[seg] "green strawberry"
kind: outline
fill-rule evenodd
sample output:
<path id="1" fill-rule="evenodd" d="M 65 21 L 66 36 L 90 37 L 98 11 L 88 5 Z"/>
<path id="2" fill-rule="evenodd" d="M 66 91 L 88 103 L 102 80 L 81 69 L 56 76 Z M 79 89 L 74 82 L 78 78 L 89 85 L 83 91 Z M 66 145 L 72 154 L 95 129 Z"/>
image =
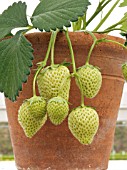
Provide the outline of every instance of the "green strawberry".
<path id="1" fill-rule="evenodd" d="M 44 125 L 47 119 L 46 110 L 46 102 L 42 97 L 36 96 L 37 97 L 33 97 L 24 101 L 24 103 L 20 106 L 19 110 L 18 119 L 19 123 L 23 129 L 25 133 L 26 136 L 30 138 L 35 135 L 40 128 Z"/>
<path id="2" fill-rule="evenodd" d="M 85 107 L 78 107 L 71 112 L 68 119 L 68 125 L 71 132 L 76 139 L 78 139 L 81 144 L 85 144 L 86 145 L 91 144 L 96 133 L 98 129 L 99 123 L 99 118 L 97 113 L 93 108 L 84 106 Z"/>
<path id="3" fill-rule="evenodd" d="M 69 107 L 67 101 L 64 99 L 58 96 L 59 97 L 55 97 L 49 100 L 47 106 L 47 110 L 50 121 L 55 125 L 58 125 L 62 123 L 67 116 L 69 111 Z"/>
<path id="4" fill-rule="evenodd" d="M 45 99 L 43 97 L 37 96 L 35 96 L 29 99 L 26 100 L 30 103 L 29 110 L 29 111 L 31 114 L 32 115 L 37 118 L 40 118 L 41 116 L 41 118 L 45 116 L 46 112 L 46 108 L 47 104 Z"/>
<path id="5" fill-rule="evenodd" d="M 85 65 L 79 68 L 77 72 L 78 78 L 76 78 L 77 85 L 78 85 L 80 89 L 80 85 L 81 84 L 83 91 L 84 96 L 86 96 L 88 98 L 92 98 L 96 96 L 100 89 L 102 84 L 102 77 L 101 72 L 98 70 L 99 69 L 91 65 L 87 64 L 88 65 Z M 78 82 L 80 81 L 80 83 Z"/>
<path id="6" fill-rule="evenodd" d="M 70 73 L 68 68 L 64 66 L 60 65 L 53 68 L 52 67 L 48 67 L 41 71 L 37 79 L 38 87 L 40 95 L 47 99 L 48 100 L 54 97 L 60 96 L 66 100 L 68 100 L 69 96 L 70 84 Z"/>
<path id="7" fill-rule="evenodd" d="M 123 75 L 125 80 L 127 81 L 127 63 L 126 63 L 122 65 L 122 69 Z"/>

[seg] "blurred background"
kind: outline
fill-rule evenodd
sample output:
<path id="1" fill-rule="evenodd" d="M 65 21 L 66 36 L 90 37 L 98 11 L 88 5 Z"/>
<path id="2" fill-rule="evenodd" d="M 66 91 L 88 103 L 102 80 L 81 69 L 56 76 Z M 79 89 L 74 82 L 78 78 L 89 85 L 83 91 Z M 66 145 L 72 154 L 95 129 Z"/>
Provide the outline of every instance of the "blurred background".
<path id="1" fill-rule="evenodd" d="M 114 142 L 113 149 L 112 147 L 112 152 L 110 158 L 112 160 L 127 160 L 127 82 L 124 87 L 123 94 L 120 107 L 119 109 L 117 122 L 116 127 Z M 7 116 L 6 111 L 6 109 L 4 100 L 4 96 L 1 92 L 0 95 L 0 161 L 5 160 L 12 160 L 14 159 L 11 142 L 9 133 Z M 107 22 L 101 27 L 100 31 L 104 29 L 103 28 L 107 27 L 115 23 L 122 18 L 124 14 L 127 10 L 127 7 L 123 8 L 116 8 L 112 14 L 109 18 Z M 26 2 L 28 6 L 27 10 L 28 18 L 31 16 L 33 11 L 35 7 L 39 2 L 39 0 L 32 1 L 28 0 L 23 0 L 23 2 Z M 14 2 L 18 2 L 18 0 L 3 0 L 5 1 L 0 1 L 0 13 L 1 13 L 10 5 Z M 91 1 L 93 5 L 92 4 L 92 8 L 90 5 L 88 12 L 88 13 L 89 18 L 96 8 L 96 7 L 98 4 L 99 0 L 94 1 L 92 0 Z M 100 15 L 90 24 L 89 29 L 89 30 L 93 29 L 93 26 L 101 19 L 101 15 Z M 109 34 L 112 35 L 120 37 L 119 31 L 115 31 L 115 32 Z M 102 15 L 106 13 L 107 9 L 111 6 L 107 6 L 103 12 Z M 110 5 L 116 2 L 116 0 L 112 0 L 111 4 Z M 123 2 L 123 0 L 120 1 Z M 110 19 L 111 23 L 109 21 Z M 13 32 L 15 31 L 14 29 Z M 36 30 L 31 30 L 34 31 Z"/>

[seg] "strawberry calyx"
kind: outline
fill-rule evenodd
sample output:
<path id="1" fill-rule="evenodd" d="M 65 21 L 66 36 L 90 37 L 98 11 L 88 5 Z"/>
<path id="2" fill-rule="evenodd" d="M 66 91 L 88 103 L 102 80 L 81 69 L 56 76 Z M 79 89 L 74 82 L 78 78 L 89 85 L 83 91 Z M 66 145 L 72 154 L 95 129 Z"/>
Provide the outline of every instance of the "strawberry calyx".
<path id="1" fill-rule="evenodd" d="M 30 104 L 31 105 L 34 103 L 38 102 L 42 102 L 46 99 L 45 98 L 38 96 L 34 96 L 29 99 L 26 99 L 26 102 L 27 100 Z"/>
<path id="2" fill-rule="evenodd" d="M 94 66 L 88 63 L 86 63 L 86 64 L 78 68 L 77 67 L 77 71 L 81 69 L 82 68 L 88 68 L 88 67 L 92 69 L 96 69 L 95 68 L 100 71 L 101 70 L 98 66 Z"/>
<path id="3" fill-rule="evenodd" d="M 66 100 L 59 96 L 55 97 L 54 97 L 49 100 L 48 103 L 50 102 L 54 102 L 63 103 L 68 102 Z"/>
<path id="4" fill-rule="evenodd" d="M 84 105 L 84 106 L 81 105 L 77 107 L 72 109 L 71 111 L 75 110 L 79 108 L 90 108 L 96 111 L 96 108 L 91 106 Z"/>

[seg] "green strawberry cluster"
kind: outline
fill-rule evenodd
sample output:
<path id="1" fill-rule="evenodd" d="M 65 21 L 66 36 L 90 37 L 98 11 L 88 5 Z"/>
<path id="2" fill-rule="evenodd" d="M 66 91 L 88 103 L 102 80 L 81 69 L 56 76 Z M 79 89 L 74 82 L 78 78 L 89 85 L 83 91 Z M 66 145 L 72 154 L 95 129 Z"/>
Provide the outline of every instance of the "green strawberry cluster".
<path id="1" fill-rule="evenodd" d="M 39 67 L 35 75 L 33 82 L 33 97 L 24 101 L 22 105 L 19 110 L 18 119 L 19 122 L 24 131 L 26 136 L 30 138 L 34 136 L 45 123 L 48 118 L 55 126 L 59 125 L 68 117 L 68 125 L 70 131 L 75 138 L 82 144 L 86 145 L 91 144 L 98 129 L 99 125 L 99 118 L 97 113 L 92 107 L 84 106 L 84 96 L 88 98 L 94 98 L 98 93 L 101 87 L 102 83 L 102 76 L 100 71 L 96 66 L 90 65 L 88 61 L 80 68 L 76 69 L 73 51 L 72 48 L 71 43 L 68 36 L 67 37 L 71 53 L 73 69 L 73 73 L 71 75 L 68 68 L 63 64 L 54 64 L 54 46 L 55 42 L 56 34 L 53 33 L 51 37 L 52 42 L 50 40 L 49 47 L 52 43 L 51 56 L 51 65 L 46 67 L 43 65 L 45 60 L 42 63 L 42 67 Z M 68 116 L 69 110 L 68 99 L 69 101 L 69 94 L 71 82 L 71 77 L 75 77 L 76 83 L 79 88 L 81 92 L 81 106 L 78 107 L 72 110 Z M 39 89 L 40 96 L 36 96 L 35 83 L 37 79 L 38 91 Z M 46 56 L 46 62 L 47 58 L 48 53 Z"/>
<path id="2" fill-rule="evenodd" d="M 69 37 L 68 31 L 65 32 L 65 33 L 68 43 L 69 49 L 70 47 L 70 51 L 73 67 L 73 76 L 75 77 L 76 81 L 81 93 L 81 105 L 73 110 L 72 111 L 69 115 L 68 120 L 68 125 L 71 132 L 74 137 L 82 144 L 86 145 L 91 144 L 97 132 L 99 125 L 99 117 L 96 111 L 91 107 L 85 106 L 84 103 L 84 96 L 87 98 L 94 98 L 98 93 L 101 87 L 102 83 L 102 77 L 101 73 L 98 68 L 94 66 L 89 64 L 90 57 L 93 50 L 95 46 L 98 42 L 97 38 L 95 37 L 93 33 L 89 32 L 88 33 L 93 37 L 94 41 L 92 46 L 91 47 L 87 57 L 85 65 L 81 66 L 80 68 L 76 69 L 76 65 L 75 60 L 74 53 L 70 38 Z"/>
<path id="3" fill-rule="evenodd" d="M 80 106 L 74 109 L 70 114 L 68 118 L 68 125 L 70 130 L 73 135 L 81 144 L 85 144 L 86 145 L 91 144 L 98 129 L 99 125 L 99 118 L 97 112 L 91 107 L 86 106 L 84 105 L 84 101 L 83 99 L 83 104 Z M 94 98 L 98 93 L 101 87 L 102 83 L 102 77 L 101 73 L 98 68 L 91 65 L 87 63 L 87 64 L 77 69 L 76 78 L 76 82 L 78 86 L 81 91 L 84 100 L 84 96 L 88 98 Z"/>
<path id="4" fill-rule="evenodd" d="M 47 119 L 48 116 L 50 120 L 54 125 L 58 125 L 60 124 L 64 121 L 68 114 L 69 110 L 68 102 L 70 86 L 70 73 L 67 67 L 60 65 L 58 65 L 54 67 L 47 67 L 41 71 L 37 78 L 38 88 L 41 96 L 36 96 L 35 96 L 29 99 L 25 100 L 21 106 L 20 107 L 18 116 L 18 120 L 25 133 L 26 136 L 30 138 L 34 136 L 38 131 L 45 123 Z M 44 97 L 39 97 L 42 96 Z"/>
<path id="5" fill-rule="evenodd" d="M 71 77 L 69 69 L 65 66 L 61 65 L 56 65 L 53 67 L 47 67 L 43 70 L 42 70 L 38 76 L 37 80 L 39 92 L 40 92 L 40 95 L 45 97 L 47 101 L 47 110 L 48 116 L 50 120 L 54 125 L 58 125 L 62 123 L 64 121 L 68 114 L 69 110 L 68 101 L 69 97 L 70 85 L 71 80 L 70 77 Z"/>
<path id="6" fill-rule="evenodd" d="M 71 76 L 69 71 L 67 67 L 60 65 L 54 68 L 48 67 L 42 70 L 38 76 L 37 80 L 39 92 L 40 92 L 40 96 L 44 97 L 35 96 L 29 99 L 25 100 L 21 107 L 20 107 L 18 116 L 18 120 L 24 131 L 26 136 L 30 138 L 35 135 L 40 128 L 44 125 L 46 121 L 48 116 L 51 122 L 55 125 L 59 125 L 65 120 L 68 115 L 69 109 L 68 103 L 69 93 L 70 88 Z M 97 113 L 93 108 L 84 106 L 85 107 L 80 106 L 73 110 L 70 114 L 68 118 L 68 125 L 71 132 L 74 136 L 76 138 L 80 141 L 81 144 L 90 144 L 93 140 L 93 138 L 97 131 L 99 124 L 99 119 Z M 92 98 L 96 96 L 101 86 L 102 81 L 102 77 L 100 71 L 96 67 L 89 65 L 83 66 L 78 69 L 77 74 L 76 80 L 78 87 L 83 89 L 83 93 L 87 98 Z"/>

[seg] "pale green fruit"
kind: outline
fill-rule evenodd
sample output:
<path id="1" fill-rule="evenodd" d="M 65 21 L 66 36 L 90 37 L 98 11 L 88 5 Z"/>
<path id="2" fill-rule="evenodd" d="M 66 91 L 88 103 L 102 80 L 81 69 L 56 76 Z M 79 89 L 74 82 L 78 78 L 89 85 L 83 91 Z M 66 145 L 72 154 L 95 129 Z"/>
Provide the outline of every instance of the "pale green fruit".
<path id="1" fill-rule="evenodd" d="M 84 106 L 85 107 L 78 107 L 71 112 L 68 119 L 68 125 L 71 132 L 76 139 L 78 139 L 78 141 L 82 144 L 87 145 L 92 143 L 94 137 L 97 132 L 99 125 L 99 118 L 97 113 L 93 108 Z"/>
<path id="2" fill-rule="evenodd" d="M 77 72 L 78 78 L 76 78 L 77 85 L 78 85 L 80 89 L 80 85 L 81 83 L 81 88 L 82 86 L 84 96 L 88 97 L 86 98 L 91 98 L 95 97 L 98 93 L 101 87 L 102 83 L 102 77 L 101 72 L 98 70 L 99 69 L 91 65 L 87 64 L 87 65 L 80 67 Z M 80 80 L 80 84 L 79 82 Z"/>
<path id="3" fill-rule="evenodd" d="M 34 136 L 38 131 L 45 123 L 47 119 L 46 110 L 46 105 L 47 105 L 45 100 L 41 97 L 32 97 L 32 98 L 25 100 L 23 104 L 21 105 L 19 109 L 18 118 L 19 124 L 20 124 L 24 131 L 26 136 L 30 138 Z"/>
<path id="4" fill-rule="evenodd" d="M 64 66 L 61 65 L 54 68 L 50 67 L 48 67 L 41 71 L 37 79 L 37 82 L 40 95 L 47 99 L 48 100 L 54 97 L 60 96 L 66 100 L 68 100 L 69 96 L 70 84 L 70 73 L 68 68 Z"/>
<path id="5" fill-rule="evenodd" d="M 31 114 L 32 115 L 37 118 L 40 118 L 41 116 L 41 118 L 45 116 L 46 112 L 46 108 L 47 104 L 46 100 L 42 97 L 38 96 L 35 96 L 29 99 L 27 99 L 27 103 L 28 102 L 31 104 L 27 107 L 29 107 L 29 111 Z"/>
<path id="6" fill-rule="evenodd" d="M 48 101 L 47 108 L 48 115 L 50 120 L 54 125 L 58 125 L 62 123 L 65 119 L 67 116 L 69 111 L 69 107 L 67 101 L 64 99 L 60 97 L 55 97 L 53 98 Z"/>
<path id="7" fill-rule="evenodd" d="M 122 65 L 122 69 L 123 75 L 125 80 L 127 81 L 127 63 L 126 63 Z"/>

